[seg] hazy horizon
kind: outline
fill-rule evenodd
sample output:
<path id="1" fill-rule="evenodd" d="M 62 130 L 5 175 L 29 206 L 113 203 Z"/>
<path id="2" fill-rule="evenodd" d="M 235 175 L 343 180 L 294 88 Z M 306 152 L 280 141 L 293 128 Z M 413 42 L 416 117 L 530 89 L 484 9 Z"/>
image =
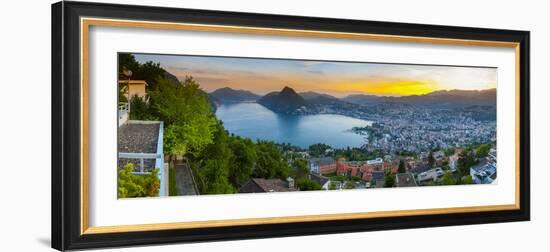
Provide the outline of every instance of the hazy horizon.
<path id="1" fill-rule="evenodd" d="M 247 58 L 208 56 L 163 55 L 147 54 L 132 54 L 141 63 L 152 61 L 159 64 L 166 70 L 181 80 L 188 76 L 193 76 L 205 91 L 210 92 L 221 88 L 228 87 L 237 90 L 245 90 L 261 95 L 281 90 L 286 86 L 293 88 L 297 92 L 314 92 L 326 94 L 338 97 L 361 94 L 365 95 L 394 96 L 418 95 L 445 90 L 483 90 L 496 88 L 497 77 L 496 68 L 443 66 L 395 64 L 303 60 Z"/>
<path id="2" fill-rule="evenodd" d="M 422 94 L 400 95 L 399 96 L 395 95 L 374 94 L 362 93 L 352 93 L 342 96 L 340 96 L 332 95 L 337 98 L 345 98 L 346 96 L 361 95 L 383 96 L 399 97 L 403 96 L 420 95 L 424 95 Z M 211 93 L 217 90 L 225 88 L 229 88 L 238 91 L 246 91 L 251 92 L 254 94 L 262 96 L 273 92 L 280 92 L 284 87 L 279 90 L 273 90 L 266 93 L 257 93 L 250 90 L 242 89 L 238 89 L 226 86 L 227 87 L 221 87 L 213 90 L 209 90 L 208 93 Z M 436 90 L 431 92 L 425 93 L 423 94 L 428 94 L 433 92 L 444 91 L 451 91 L 455 90 L 460 91 L 479 91 L 477 92 L 495 89 L 496 91 L 496 88 L 488 88 L 486 89 L 478 89 L 470 90 L 460 89 L 456 89 Z M 331 95 L 329 94 L 318 91 L 306 90 L 308 91 L 296 91 L 298 94 L 312 92 L 320 94 Z M 291 88 L 293 87 L 289 86 L 287 87 Z"/>

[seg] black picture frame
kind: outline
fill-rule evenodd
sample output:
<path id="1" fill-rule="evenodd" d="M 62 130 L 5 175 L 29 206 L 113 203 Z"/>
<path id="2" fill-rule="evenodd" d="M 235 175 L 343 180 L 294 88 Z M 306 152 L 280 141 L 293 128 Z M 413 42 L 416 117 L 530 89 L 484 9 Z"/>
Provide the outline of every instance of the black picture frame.
<path id="1" fill-rule="evenodd" d="M 530 130 L 529 43 L 530 35 L 528 31 L 505 30 L 401 23 L 336 19 L 203 10 L 77 2 L 59 2 L 52 5 L 52 145 L 52 199 L 51 204 L 52 234 L 52 247 L 59 250 L 65 250 L 181 242 L 191 242 L 290 236 L 429 227 L 519 221 L 528 221 L 530 217 Z M 519 43 L 519 79 L 520 83 L 519 94 L 519 173 L 520 177 L 519 192 L 520 200 L 518 210 L 508 210 L 392 217 L 328 221 L 320 221 L 204 228 L 95 234 L 81 234 L 81 204 L 80 177 L 81 147 L 80 72 L 80 17 L 93 17 L 207 24 L 341 32 L 478 40 L 487 40 Z"/>

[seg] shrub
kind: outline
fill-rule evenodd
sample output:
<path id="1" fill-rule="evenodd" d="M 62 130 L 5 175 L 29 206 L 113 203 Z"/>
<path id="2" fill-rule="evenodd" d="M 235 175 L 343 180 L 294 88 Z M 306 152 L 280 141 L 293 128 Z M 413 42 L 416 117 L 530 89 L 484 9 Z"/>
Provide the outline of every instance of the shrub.
<path id="1" fill-rule="evenodd" d="M 133 164 L 128 162 L 123 169 L 119 171 L 118 176 L 118 198 L 148 197 L 157 196 L 159 192 L 160 186 L 160 181 L 158 177 L 158 169 L 154 169 L 150 174 L 137 175 L 133 174 Z"/>

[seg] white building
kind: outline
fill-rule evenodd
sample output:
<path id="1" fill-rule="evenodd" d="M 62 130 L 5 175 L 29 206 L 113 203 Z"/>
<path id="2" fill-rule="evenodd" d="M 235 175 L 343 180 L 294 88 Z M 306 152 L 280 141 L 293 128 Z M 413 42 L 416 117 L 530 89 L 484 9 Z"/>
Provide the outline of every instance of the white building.
<path id="1" fill-rule="evenodd" d="M 370 165 L 383 164 L 383 159 L 381 158 L 377 158 L 372 160 L 367 160 L 367 164 Z"/>

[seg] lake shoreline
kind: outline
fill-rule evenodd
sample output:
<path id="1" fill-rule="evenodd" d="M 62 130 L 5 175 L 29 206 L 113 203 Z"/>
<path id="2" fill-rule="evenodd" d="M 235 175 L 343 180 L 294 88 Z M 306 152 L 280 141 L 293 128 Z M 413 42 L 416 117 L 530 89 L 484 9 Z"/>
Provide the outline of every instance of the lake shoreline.
<path id="1" fill-rule="evenodd" d="M 217 118 L 223 122 L 225 127 L 230 133 L 255 140 L 266 140 L 273 141 L 277 143 L 288 143 L 304 149 L 313 144 L 320 143 L 328 144 L 334 148 L 361 147 L 366 143 L 364 135 L 360 135 L 351 131 L 355 127 L 363 127 L 372 125 L 372 121 L 365 120 L 338 114 L 323 114 L 323 113 L 308 115 L 288 115 L 274 112 L 258 103 L 250 102 L 245 102 L 241 103 L 232 103 L 219 105 L 215 114 Z"/>

